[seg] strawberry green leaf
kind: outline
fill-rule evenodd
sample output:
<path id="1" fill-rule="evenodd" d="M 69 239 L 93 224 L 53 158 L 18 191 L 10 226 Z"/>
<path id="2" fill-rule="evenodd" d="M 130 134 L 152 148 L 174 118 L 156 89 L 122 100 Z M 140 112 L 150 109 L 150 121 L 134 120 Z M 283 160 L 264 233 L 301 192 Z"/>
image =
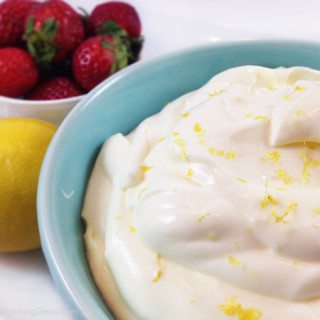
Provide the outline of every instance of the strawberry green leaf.
<path id="1" fill-rule="evenodd" d="M 112 64 L 110 71 L 110 75 L 114 74 L 116 72 L 117 68 L 117 63 L 116 62 Z"/>
<path id="2" fill-rule="evenodd" d="M 101 45 L 102 47 L 110 50 L 114 50 L 114 46 L 110 41 L 103 39 L 101 39 Z"/>
<path id="3" fill-rule="evenodd" d="M 53 41 L 56 35 L 57 31 L 59 27 L 59 23 L 53 18 L 49 18 L 45 20 L 40 30 L 36 30 L 34 27 L 34 17 L 30 17 L 27 23 L 26 31 L 23 38 L 27 41 L 27 49 L 35 59 L 40 66 L 45 65 L 51 62 L 54 56 L 59 52 L 59 48 Z"/>

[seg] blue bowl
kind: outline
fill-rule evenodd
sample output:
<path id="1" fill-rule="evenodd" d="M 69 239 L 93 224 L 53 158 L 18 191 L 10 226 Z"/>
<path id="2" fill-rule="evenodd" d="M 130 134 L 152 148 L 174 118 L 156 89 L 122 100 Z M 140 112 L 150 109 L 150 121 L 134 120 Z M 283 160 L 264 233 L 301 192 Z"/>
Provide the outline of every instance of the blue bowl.
<path id="1" fill-rule="evenodd" d="M 103 143 L 109 136 L 119 132 L 127 134 L 145 118 L 159 111 L 164 105 L 183 94 L 198 88 L 204 84 L 214 75 L 228 68 L 244 65 L 258 65 L 272 68 L 277 67 L 303 66 L 320 69 L 320 44 L 300 41 L 253 41 L 225 42 L 216 43 L 171 54 L 151 61 L 139 62 L 119 72 L 105 81 L 86 96 L 70 113 L 59 128 L 47 152 L 41 171 L 38 192 L 38 217 L 43 251 L 59 292 L 70 309 L 74 310 L 73 314 L 76 319 L 115 319 L 104 302 L 92 278 L 86 258 L 83 237 L 84 230 L 80 214 L 87 181 L 99 150 Z"/>

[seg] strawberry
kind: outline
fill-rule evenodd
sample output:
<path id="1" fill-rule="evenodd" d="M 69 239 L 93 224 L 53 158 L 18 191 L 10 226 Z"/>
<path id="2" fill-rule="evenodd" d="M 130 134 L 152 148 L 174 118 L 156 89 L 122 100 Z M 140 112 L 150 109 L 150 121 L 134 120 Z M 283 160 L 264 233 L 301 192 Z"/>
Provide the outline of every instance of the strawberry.
<path id="1" fill-rule="evenodd" d="M 141 33 L 141 22 L 138 14 L 134 7 L 127 3 L 123 2 L 115 1 L 106 2 L 96 6 L 90 15 L 88 21 L 87 25 L 88 31 L 90 35 L 102 34 L 105 23 L 109 22 L 111 21 L 115 23 L 121 28 L 125 30 L 130 38 L 136 38 L 140 37 Z M 111 34 L 103 33 L 109 35 Z"/>
<path id="2" fill-rule="evenodd" d="M 68 78 L 64 77 L 57 77 L 46 81 L 40 84 L 32 91 L 28 97 L 29 100 L 53 100 L 67 98 L 81 95 L 83 93 L 78 86 L 72 81 Z"/>
<path id="3" fill-rule="evenodd" d="M 24 36 L 27 42 L 29 52 L 32 54 L 39 63 L 47 63 L 53 61 L 61 61 L 70 57 L 77 46 L 81 43 L 84 38 L 84 27 L 80 15 L 70 6 L 65 2 L 61 0 L 49 0 L 39 4 L 31 9 L 26 18 L 25 34 Z"/>
<path id="4" fill-rule="evenodd" d="M 32 0 L 6 0 L 0 4 L 0 47 L 11 46 L 20 46 L 23 42 L 22 38 L 24 31 L 24 20 L 28 12 L 31 8 L 36 2 Z"/>
<path id="5" fill-rule="evenodd" d="M 9 47 L 4 48 L 0 49 L 0 95 L 11 97 L 20 97 L 24 95 L 31 89 L 35 86 L 39 78 L 39 69 L 37 65 L 30 54 L 26 51 L 19 48 Z"/>
<path id="6" fill-rule="evenodd" d="M 89 38 L 82 43 L 79 46 L 74 53 L 72 60 L 72 68 L 75 79 L 80 86 L 87 91 L 90 90 L 109 76 L 115 72 L 125 67 L 128 63 L 128 59 L 129 55 L 127 51 L 127 48 L 119 38 L 113 38 L 109 36 L 96 36 Z"/>

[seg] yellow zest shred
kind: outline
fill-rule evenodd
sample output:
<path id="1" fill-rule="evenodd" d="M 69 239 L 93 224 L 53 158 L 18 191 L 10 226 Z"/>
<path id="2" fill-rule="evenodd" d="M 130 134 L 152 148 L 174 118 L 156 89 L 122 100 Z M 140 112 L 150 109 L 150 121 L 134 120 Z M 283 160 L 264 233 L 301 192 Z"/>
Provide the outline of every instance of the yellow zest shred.
<path id="1" fill-rule="evenodd" d="M 319 166 L 320 162 L 317 160 L 313 160 L 313 159 L 308 157 L 307 154 L 308 147 L 304 147 L 301 153 L 299 153 L 299 157 L 304 161 L 303 174 L 302 172 L 303 178 L 303 184 L 305 184 L 307 179 L 310 175 L 310 173 L 308 170 L 309 165 L 312 165 L 313 167 L 314 168 L 318 166 Z"/>
<path id="2" fill-rule="evenodd" d="M 142 195 L 147 189 L 146 187 L 144 188 L 139 191 L 138 200 L 140 199 Z"/>
<path id="3" fill-rule="evenodd" d="M 191 300 L 189 301 L 191 304 L 196 303 L 196 300 Z"/>
<path id="4" fill-rule="evenodd" d="M 261 120 L 266 120 L 269 118 L 265 116 L 257 116 L 253 119 L 258 120 L 260 119 Z"/>
<path id="5" fill-rule="evenodd" d="M 215 90 L 213 93 L 209 93 L 210 98 L 211 97 L 213 97 L 217 96 L 217 92 Z"/>
<path id="6" fill-rule="evenodd" d="M 135 232 L 136 230 L 133 226 L 129 226 L 129 228 L 131 232 Z"/>
<path id="7" fill-rule="evenodd" d="M 227 153 L 226 158 L 228 159 L 232 159 L 236 158 L 237 154 L 237 151 L 231 150 L 227 150 Z"/>
<path id="8" fill-rule="evenodd" d="M 289 101 L 293 99 L 295 98 L 293 98 L 288 95 L 282 95 L 281 98 L 282 100 Z"/>
<path id="9" fill-rule="evenodd" d="M 265 208 L 266 205 L 270 203 L 272 204 L 276 204 L 278 203 L 276 199 L 274 199 L 272 195 L 268 193 L 268 179 L 266 179 L 265 186 L 265 193 L 264 197 L 261 202 L 261 207 L 264 208 Z"/>
<path id="10" fill-rule="evenodd" d="M 243 308 L 241 304 L 236 302 L 237 298 L 238 297 L 233 297 L 231 298 L 226 298 L 225 300 L 225 304 L 223 304 L 219 306 L 219 310 L 223 311 L 226 315 L 230 317 L 233 316 L 237 316 L 239 320 L 258 320 L 262 317 L 262 312 L 256 309 L 252 308 Z"/>
<path id="11" fill-rule="evenodd" d="M 163 138 L 159 139 L 159 142 L 161 142 L 165 140 L 167 138 L 165 137 L 161 137 Z"/>
<path id="12" fill-rule="evenodd" d="M 199 139 L 200 144 L 205 145 L 204 140 L 203 139 Z"/>
<path id="13" fill-rule="evenodd" d="M 252 270 L 251 275 L 252 277 L 256 279 L 258 278 L 258 275 L 253 271 Z"/>
<path id="14" fill-rule="evenodd" d="M 319 214 L 320 214 L 320 207 L 317 207 L 313 209 L 313 212 Z"/>
<path id="15" fill-rule="evenodd" d="M 121 218 L 121 216 L 117 215 L 114 216 L 115 220 L 120 220 Z"/>
<path id="16" fill-rule="evenodd" d="M 277 190 L 288 191 L 288 189 L 286 188 L 282 188 L 278 187 L 276 188 Z"/>
<path id="17" fill-rule="evenodd" d="M 286 185 L 287 183 L 287 185 L 292 183 L 293 179 L 291 176 L 288 179 L 287 175 L 282 167 L 280 167 L 278 171 L 277 176 L 278 178 L 282 179 L 282 180 Z"/>
<path id="18" fill-rule="evenodd" d="M 181 134 L 178 132 L 173 132 L 173 134 L 172 132 L 173 136 L 177 136 Z"/>
<path id="19" fill-rule="evenodd" d="M 278 217 L 273 209 L 272 214 L 275 220 L 275 222 L 283 222 L 283 220 L 292 210 L 298 206 L 298 203 L 296 203 L 291 200 L 290 200 L 289 204 L 283 215 L 279 216 Z"/>
<path id="20" fill-rule="evenodd" d="M 197 135 L 200 137 L 204 136 L 206 134 L 206 130 L 203 130 L 200 124 L 196 122 L 193 128 L 196 133 L 197 131 Z"/>
<path id="21" fill-rule="evenodd" d="M 275 152 L 270 152 L 266 153 L 266 156 L 267 158 L 273 160 L 271 161 L 275 163 L 278 162 L 280 160 L 281 154 L 277 151 L 273 151 Z"/>
<path id="22" fill-rule="evenodd" d="M 239 247 L 239 243 L 237 239 L 235 242 L 235 248 L 237 249 Z"/>
<path id="23" fill-rule="evenodd" d="M 247 183 L 247 181 L 239 177 L 236 177 L 236 179 L 243 183 Z"/>
<path id="24" fill-rule="evenodd" d="M 220 93 L 221 94 L 225 92 L 227 90 L 222 89 L 222 90 L 219 91 L 221 92 L 214 91 L 213 93 L 209 93 L 210 98 L 211 97 L 214 97 L 218 95 Z"/>
<path id="25" fill-rule="evenodd" d="M 273 91 L 277 89 L 271 86 L 269 86 L 268 89 L 269 90 Z"/>
<path id="26" fill-rule="evenodd" d="M 301 117 L 303 113 L 303 111 L 302 110 L 298 110 L 296 113 L 297 116 Z"/>
<path id="27" fill-rule="evenodd" d="M 152 166 L 141 166 L 140 169 L 145 172 L 150 170 L 154 167 Z"/>
<path id="28" fill-rule="evenodd" d="M 246 115 L 247 118 L 251 117 L 251 112 Z"/>
<path id="29" fill-rule="evenodd" d="M 209 233 L 206 233 L 205 237 L 210 240 L 213 241 L 217 241 L 219 238 L 218 237 L 213 235 Z"/>
<path id="30" fill-rule="evenodd" d="M 183 114 L 182 113 L 182 117 L 187 118 L 190 114 L 191 113 L 187 112 Z"/>
<path id="31" fill-rule="evenodd" d="M 155 282 L 159 281 L 162 275 L 162 272 L 164 268 L 161 263 L 161 255 L 159 254 L 157 254 L 156 259 L 156 263 L 159 269 L 157 272 L 156 276 L 153 280 L 153 282 Z"/>
<path id="32" fill-rule="evenodd" d="M 202 220 L 203 220 L 207 217 L 211 215 L 211 213 L 208 213 L 202 216 L 197 219 L 199 221 L 197 222 L 202 222 Z"/>
<path id="33" fill-rule="evenodd" d="M 228 160 L 236 158 L 237 154 L 237 151 L 233 150 L 226 150 L 228 151 L 214 149 L 213 147 L 210 147 L 208 150 L 211 155 L 216 156 L 225 156 Z"/>
<path id="34" fill-rule="evenodd" d="M 193 171 L 191 167 L 189 170 L 188 168 L 188 172 L 186 178 L 188 180 L 190 180 L 191 179 L 193 175 Z"/>
<path id="35" fill-rule="evenodd" d="M 294 92 L 302 92 L 306 90 L 307 89 L 299 86 L 297 86 L 294 90 Z"/>
<path id="36" fill-rule="evenodd" d="M 237 267 L 241 267 L 243 266 L 243 262 L 240 261 L 231 256 L 227 256 L 229 264 L 230 264 Z"/>
<path id="37" fill-rule="evenodd" d="M 185 146 L 184 141 L 181 137 L 180 139 L 175 139 L 174 142 L 176 144 L 180 147 L 180 157 L 182 160 L 186 160 L 187 156 L 186 150 Z"/>
<path id="38" fill-rule="evenodd" d="M 225 155 L 225 151 L 221 150 L 217 150 L 211 147 L 211 148 L 208 149 L 211 155 L 216 156 L 223 156 Z"/>
<path id="39" fill-rule="evenodd" d="M 161 277 L 162 273 L 162 270 L 158 270 L 157 273 L 156 277 L 153 279 L 153 282 L 157 282 Z"/>

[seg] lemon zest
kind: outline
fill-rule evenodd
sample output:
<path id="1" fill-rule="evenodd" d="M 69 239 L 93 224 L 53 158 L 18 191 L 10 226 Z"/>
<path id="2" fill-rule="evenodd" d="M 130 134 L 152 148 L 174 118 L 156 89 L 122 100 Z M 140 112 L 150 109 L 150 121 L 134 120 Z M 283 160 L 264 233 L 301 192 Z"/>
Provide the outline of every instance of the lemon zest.
<path id="1" fill-rule="evenodd" d="M 297 86 L 294 90 L 294 92 L 302 92 L 306 90 L 307 89 L 299 86 Z"/>
<path id="2" fill-rule="evenodd" d="M 208 149 L 211 155 L 216 156 L 223 156 L 225 155 L 225 151 L 221 150 L 218 150 L 211 147 L 211 148 Z"/>
<path id="3" fill-rule="evenodd" d="M 206 238 L 212 241 L 217 241 L 219 238 L 218 237 L 213 235 L 209 233 L 206 233 L 205 236 Z"/>
<path id="4" fill-rule="evenodd" d="M 281 98 L 281 100 L 289 101 L 294 99 L 295 98 L 288 96 L 290 95 L 282 95 Z"/>
<path id="5" fill-rule="evenodd" d="M 236 177 L 236 179 L 243 183 L 247 183 L 247 181 L 239 177 Z"/>
<path id="6" fill-rule="evenodd" d="M 269 118 L 265 116 L 257 116 L 253 119 L 257 120 L 261 119 L 262 120 L 266 120 Z"/>
<path id="7" fill-rule="evenodd" d="M 227 150 L 227 153 L 226 158 L 228 159 L 232 159 L 236 158 L 237 154 L 237 151 L 231 150 Z"/>
<path id="8" fill-rule="evenodd" d="M 242 262 L 231 256 L 227 256 L 229 264 L 230 264 L 237 267 L 243 267 L 243 262 Z"/>
<path id="9" fill-rule="evenodd" d="M 292 210 L 298 206 L 298 203 L 296 203 L 291 200 L 290 200 L 289 204 L 285 211 L 283 215 L 279 216 L 278 217 L 273 209 L 272 214 L 275 220 L 275 222 L 283 222 L 283 220 Z"/>
<path id="10" fill-rule="evenodd" d="M 200 124 L 196 122 L 193 128 L 196 133 L 197 131 L 197 135 L 200 137 L 204 136 L 206 134 L 206 130 L 203 130 Z"/>
<path id="11" fill-rule="evenodd" d="M 270 203 L 272 204 L 276 204 L 278 203 L 276 199 L 275 198 L 274 199 L 272 195 L 268 193 L 268 179 L 266 179 L 265 184 L 265 193 L 264 197 L 261 202 L 261 207 L 264 208 L 265 208 L 266 205 Z"/>
<path id="12" fill-rule="evenodd" d="M 140 169 L 145 172 L 150 170 L 154 167 L 152 166 L 141 166 Z"/>
<path id="13" fill-rule="evenodd" d="M 272 160 L 272 162 L 276 163 L 277 162 L 280 160 L 281 156 L 281 154 L 277 151 L 272 151 L 274 152 L 270 152 L 266 153 L 266 157 Z"/>
<path id="14" fill-rule="evenodd" d="M 303 175 L 303 179 L 302 183 L 305 184 L 307 179 L 310 175 L 310 171 L 309 173 L 308 168 L 311 164 L 312 165 L 314 169 L 315 167 L 319 166 L 320 162 L 317 160 L 313 160 L 310 156 L 310 159 L 307 155 L 307 151 L 308 149 L 309 148 L 305 147 L 302 150 L 302 152 L 298 154 L 301 159 L 303 160 L 304 164 L 302 175 Z"/>
<path id="15" fill-rule="evenodd" d="M 197 219 L 199 221 L 197 222 L 202 222 L 205 218 L 211 215 L 211 213 L 206 213 L 206 214 L 202 216 Z"/>
<path id="16" fill-rule="evenodd" d="M 257 309 L 251 308 L 243 308 L 241 304 L 240 303 L 236 303 L 237 297 L 233 297 L 231 298 L 226 298 L 225 300 L 225 304 L 223 304 L 219 306 L 219 310 L 223 311 L 226 315 L 230 317 L 233 316 L 237 316 L 239 320 L 259 320 L 263 314 L 262 312 Z"/>
<path id="17" fill-rule="evenodd" d="M 180 157 L 182 160 L 186 160 L 187 156 L 184 140 L 181 138 L 179 139 L 175 139 L 174 142 L 176 144 L 180 147 Z"/>
<path id="18" fill-rule="evenodd" d="M 138 200 L 140 199 L 142 195 L 147 189 L 146 187 L 144 188 L 139 191 Z"/>
<path id="19" fill-rule="evenodd" d="M 190 180 L 192 178 L 193 174 L 193 170 L 191 167 L 189 170 L 188 168 L 188 172 L 186 178 L 188 180 Z"/>
<path id="20" fill-rule="evenodd" d="M 293 179 L 291 176 L 288 179 L 287 175 L 282 167 L 280 167 L 277 174 L 277 177 L 282 179 L 282 180 L 286 185 L 287 183 L 287 185 L 292 183 Z"/>

